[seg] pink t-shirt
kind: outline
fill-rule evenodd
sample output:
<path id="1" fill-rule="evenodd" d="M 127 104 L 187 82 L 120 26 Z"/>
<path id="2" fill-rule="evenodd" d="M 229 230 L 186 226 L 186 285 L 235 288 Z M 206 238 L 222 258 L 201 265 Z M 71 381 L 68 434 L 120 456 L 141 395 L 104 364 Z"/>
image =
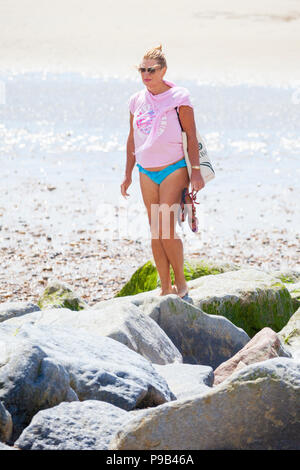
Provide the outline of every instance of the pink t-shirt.
<path id="1" fill-rule="evenodd" d="M 163 166 L 171 164 L 184 157 L 181 128 L 175 107 L 168 110 L 162 115 L 157 138 L 150 147 L 136 154 L 136 163 L 139 163 L 143 168 L 147 168 Z M 162 93 L 150 97 L 155 103 L 153 107 L 146 99 L 144 89 L 132 95 L 129 100 L 129 106 L 130 112 L 134 115 L 133 124 L 135 149 L 139 148 L 145 141 L 150 133 L 152 126 L 152 122 L 156 115 L 156 111 L 162 106 L 169 97 L 170 89 Z M 184 90 L 184 99 L 181 99 L 180 105 L 187 105 L 193 108 L 191 103 L 189 94 L 185 88 L 181 88 Z"/>

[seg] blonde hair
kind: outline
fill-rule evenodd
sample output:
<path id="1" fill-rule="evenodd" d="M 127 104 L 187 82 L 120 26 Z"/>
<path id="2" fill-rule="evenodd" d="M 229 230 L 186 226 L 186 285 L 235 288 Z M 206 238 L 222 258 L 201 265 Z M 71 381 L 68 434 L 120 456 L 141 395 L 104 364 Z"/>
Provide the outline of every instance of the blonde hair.
<path id="1" fill-rule="evenodd" d="M 165 56 L 162 51 L 162 44 L 159 44 L 159 46 L 157 46 L 148 50 L 145 54 L 144 53 L 143 59 L 152 59 L 157 61 L 161 68 L 166 67 L 167 67 L 167 64 Z"/>

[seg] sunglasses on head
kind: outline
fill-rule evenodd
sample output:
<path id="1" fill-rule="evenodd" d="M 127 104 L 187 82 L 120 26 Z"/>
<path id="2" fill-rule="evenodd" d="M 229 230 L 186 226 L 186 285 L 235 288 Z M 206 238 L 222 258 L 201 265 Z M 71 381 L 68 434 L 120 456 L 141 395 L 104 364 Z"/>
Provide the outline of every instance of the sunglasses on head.
<path id="1" fill-rule="evenodd" d="M 148 72 L 152 74 L 155 73 L 156 69 L 157 68 L 159 67 L 160 69 L 160 65 L 154 65 L 154 66 L 147 68 L 140 66 L 138 67 L 138 71 L 141 73 L 143 73 L 147 71 Z"/>

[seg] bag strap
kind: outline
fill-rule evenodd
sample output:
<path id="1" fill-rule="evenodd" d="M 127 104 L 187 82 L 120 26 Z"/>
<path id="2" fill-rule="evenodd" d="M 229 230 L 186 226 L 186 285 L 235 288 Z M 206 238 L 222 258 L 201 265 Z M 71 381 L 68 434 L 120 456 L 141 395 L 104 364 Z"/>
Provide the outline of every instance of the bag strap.
<path id="1" fill-rule="evenodd" d="M 177 114 L 180 126 L 182 131 L 184 131 L 182 127 L 179 115 L 178 108 L 179 107 L 175 107 Z"/>

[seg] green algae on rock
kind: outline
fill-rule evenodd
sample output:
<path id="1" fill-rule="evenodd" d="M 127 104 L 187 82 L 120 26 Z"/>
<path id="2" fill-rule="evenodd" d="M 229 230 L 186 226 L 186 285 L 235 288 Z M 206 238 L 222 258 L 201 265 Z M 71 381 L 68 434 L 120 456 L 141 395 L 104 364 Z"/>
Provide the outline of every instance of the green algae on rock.
<path id="1" fill-rule="evenodd" d="M 278 278 L 284 283 L 295 283 L 300 282 L 300 270 L 298 269 L 290 269 L 286 270 L 278 270 L 268 271 L 268 275 L 269 274 L 274 277 Z"/>
<path id="2" fill-rule="evenodd" d="M 138 294 L 139 293 L 153 290 L 161 286 L 161 284 L 156 266 L 155 265 L 154 259 L 151 259 L 135 271 L 131 278 L 115 296 L 118 297 Z M 186 281 L 189 281 L 200 277 L 212 274 L 217 274 L 228 271 L 239 269 L 239 266 L 227 263 L 221 264 L 214 263 L 202 260 L 192 259 L 186 259 L 184 262 L 184 274 Z M 175 280 L 173 268 L 170 265 L 170 275 L 173 284 Z"/>
<path id="3" fill-rule="evenodd" d="M 286 283 L 285 285 L 289 292 L 291 296 L 293 304 L 293 308 L 294 312 L 296 312 L 300 306 L 300 282 L 296 282 L 298 283 Z"/>
<path id="4" fill-rule="evenodd" d="M 48 284 L 39 300 L 38 300 L 37 304 L 42 310 L 48 308 L 67 308 L 71 310 L 78 311 L 83 309 L 88 306 L 85 301 L 73 292 L 70 286 L 65 283 L 58 281 L 53 281 Z"/>
<path id="5" fill-rule="evenodd" d="M 184 274 L 186 281 L 192 280 L 204 276 L 218 274 L 229 271 L 232 271 L 240 269 L 240 266 L 234 264 L 226 263 L 220 264 L 222 263 L 214 263 L 206 260 L 190 259 L 185 259 L 184 262 Z M 171 265 L 170 272 L 172 283 L 175 279 L 173 270 Z"/>
<path id="6" fill-rule="evenodd" d="M 251 268 L 223 273 L 218 275 L 202 277 L 189 283 L 189 292 L 194 301 L 195 305 L 204 311 L 209 314 L 221 315 L 227 318 L 233 323 L 244 330 L 251 338 L 262 329 L 268 326 L 276 332 L 280 331 L 286 324 L 289 320 L 293 313 L 293 306 L 292 299 L 288 290 L 285 285 L 275 278 L 263 271 Z"/>
<path id="7" fill-rule="evenodd" d="M 119 297 L 133 295 L 137 294 L 142 292 L 149 291 L 156 289 L 159 285 L 158 280 L 158 273 L 156 267 L 152 261 L 150 260 L 136 270 L 130 279 L 123 287 L 114 297 Z"/>

